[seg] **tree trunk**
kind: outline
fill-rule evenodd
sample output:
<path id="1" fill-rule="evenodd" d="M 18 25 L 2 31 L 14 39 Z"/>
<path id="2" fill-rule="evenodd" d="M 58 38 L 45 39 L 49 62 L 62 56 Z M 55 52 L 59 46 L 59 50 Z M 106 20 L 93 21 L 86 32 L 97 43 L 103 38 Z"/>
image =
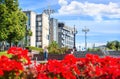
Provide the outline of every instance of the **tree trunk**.
<path id="1" fill-rule="evenodd" d="M 9 44 L 11 48 L 12 46 L 12 44 L 10 40 Z"/>
<path id="2" fill-rule="evenodd" d="M 18 46 L 18 42 L 16 42 L 14 43 L 16 47 Z"/>

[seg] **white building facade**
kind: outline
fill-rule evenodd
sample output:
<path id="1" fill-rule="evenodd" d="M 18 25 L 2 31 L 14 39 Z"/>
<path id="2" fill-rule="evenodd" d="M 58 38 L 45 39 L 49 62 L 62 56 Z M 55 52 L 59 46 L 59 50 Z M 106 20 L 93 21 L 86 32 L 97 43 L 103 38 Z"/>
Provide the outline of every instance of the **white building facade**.
<path id="1" fill-rule="evenodd" d="M 27 46 L 36 46 L 36 42 L 35 44 L 36 40 L 36 13 L 32 11 L 24 11 L 24 12 L 28 18 L 26 25 L 26 30 L 30 30 L 32 32 L 32 36 L 30 36 L 26 35 L 25 38 L 25 42 Z"/>
<path id="2" fill-rule="evenodd" d="M 74 36 L 73 34 L 74 28 L 69 27 L 67 26 L 63 23 L 58 23 L 58 20 L 54 18 L 51 18 L 49 23 L 49 17 L 48 15 L 44 13 L 40 14 L 36 14 L 35 12 L 29 11 L 24 11 L 26 14 L 28 18 L 28 20 L 26 26 L 27 26 L 26 30 L 31 30 L 32 32 L 32 36 L 26 36 L 26 38 L 27 46 L 31 46 L 43 48 L 46 46 L 48 46 L 52 41 L 56 41 L 59 45 L 60 47 L 64 47 L 73 48 L 74 40 Z"/>
<path id="3" fill-rule="evenodd" d="M 44 47 L 49 45 L 49 20 L 48 15 L 47 15 L 44 13 L 40 14 L 39 13 L 36 17 L 36 47 L 39 47 L 44 48 Z"/>

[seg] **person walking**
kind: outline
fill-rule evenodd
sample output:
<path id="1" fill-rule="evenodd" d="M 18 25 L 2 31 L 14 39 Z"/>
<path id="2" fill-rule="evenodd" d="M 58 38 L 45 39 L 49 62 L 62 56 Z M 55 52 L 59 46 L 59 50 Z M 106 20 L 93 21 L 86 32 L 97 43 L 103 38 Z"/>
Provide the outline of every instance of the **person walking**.
<path id="1" fill-rule="evenodd" d="M 48 51 L 47 46 L 45 46 L 43 51 L 44 59 L 45 60 L 49 59 L 48 58 Z"/>

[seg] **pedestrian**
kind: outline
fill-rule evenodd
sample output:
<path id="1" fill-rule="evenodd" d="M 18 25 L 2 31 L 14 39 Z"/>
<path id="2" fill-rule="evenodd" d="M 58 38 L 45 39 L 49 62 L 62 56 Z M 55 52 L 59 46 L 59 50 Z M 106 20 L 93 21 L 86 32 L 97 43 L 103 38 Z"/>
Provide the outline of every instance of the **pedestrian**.
<path id="1" fill-rule="evenodd" d="M 45 60 L 49 59 L 48 58 L 48 51 L 47 46 L 45 46 L 43 51 L 44 59 Z"/>
<path id="2" fill-rule="evenodd" d="M 72 49 L 71 52 L 72 55 L 75 51 L 75 49 Z"/>

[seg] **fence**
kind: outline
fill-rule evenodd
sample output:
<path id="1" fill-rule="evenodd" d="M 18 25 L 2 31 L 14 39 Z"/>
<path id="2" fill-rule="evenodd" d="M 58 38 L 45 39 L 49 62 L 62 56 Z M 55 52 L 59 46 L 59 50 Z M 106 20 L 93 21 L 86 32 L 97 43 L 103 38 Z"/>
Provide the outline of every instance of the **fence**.
<path id="1" fill-rule="evenodd" d="M 101 56 L 101 57 L 105 55 L 104 54 L 103 52 L 87 52 L 83 51 L 85 52 L 81 51 L 79 52 L 75 52 L 73 55 L 78 58 L 85 57 L 86 54 L 88 53 Z M 50 54 L 48 55 L 48 59 L 52 59 L 61 60 L 66 56 L 64 55 L 70 54 L 68 53 L 64 54 Z M 120 57 L 120 51 L 107 51 L 109 52 L 109 56 L 118 57 Z M 44 60 L 43 55 L 44 54 L 34 54 L 33 59 L 34 60 Z"/>

